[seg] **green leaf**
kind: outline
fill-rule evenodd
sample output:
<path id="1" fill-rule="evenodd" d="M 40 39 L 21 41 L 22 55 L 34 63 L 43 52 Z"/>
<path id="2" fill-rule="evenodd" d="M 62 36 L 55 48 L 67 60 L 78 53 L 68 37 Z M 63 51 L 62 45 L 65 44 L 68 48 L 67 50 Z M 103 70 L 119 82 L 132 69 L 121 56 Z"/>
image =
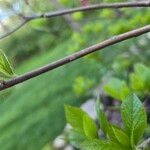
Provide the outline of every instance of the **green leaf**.
<path id="1" fill-rule="evenodd" d="M 69 134 L 68 139 L 69 137 L 69 142 L 75 147 L 79 149 L 81 149 L 82 146 L 81 146 L 84 141 L 88 139 L 87 138 L 84 134 L 79 132 L 79 131 L 73 129 L 69 131 Z"/>
<path id="2" fill-rule="evenodd" d="M 138 74 L 132 73 L 131 73 L 129 77 L 130 79 L 130 83 L 132 90 L 137 91 L 143 91 L 144 89 L 144 84 L 143 79 L 140 74 L 140 76 L 136 75 Z"/>
<path id="3" fill-rule="evenodd" d="M 101 107 L 100 99 L 99 96 L 96 102 L 96 111 L 100 126 L 100 127 L 103 132 L 106 138 L 107 136 L 108 122 L 107 118 Z"/>
<path id="4" fill-rule="evenodd" d="M 86 114 L 82 109 L 68 105 L 65 105 L 65 111 L 67 122 L 74 128 L 79 130 L 83 132 L 83 116 Z"/>
<path id="5" fill-rule="evenodd" d="M 120 127 L 110 124 L 109 127 L 109 133 L 108 131 L 109 136 L 112 140 L 113 141 L 118 143 L 122 145 L 127 148 L 130 148 L 130 140 L 128 136 Z"/>
<path id="6" fill-rule="evenodd" d="M 133 94 L 129 96 L 123 101 L 121 108 L 122 116 L 124 127 L 126 132 L 130 138 L 130 140 L 132 147 L 138 143 L 142 136 L 145 128 L 146 128 L 147 124 L 147 122 L 146 113 L 142 104 L 139 98 L 134 94 Z"/>
<path id="7" fill-rule="evenodd" d="M 99 140 L 95 139 L 93 140 L 87 140 L 82 143 L 82 150 L 125 150 L 127 149 L 111 141 L 103 140 Z M 130 150 L 129 148 L 128 150 Z"/>
<path id="8" fill-rule="evenodd" d="M 14 72 L 6 56 L 2 50 L 0 50 L 0 73 L 1 73 L 3 77 L 10 77 L 14 76 Z"/>
<path id="9" fill-rule="evenodd" d="M 96 140 L 87 140 L 82 143 L 82 150 L 110 150 L 110 146 L 108 142 L 103 140 L 98 140 L 94 139 Z"/>
<path id="10" fill-rule="evenodd" d="M 72 16 L 76 21 L 80 21 L 83 17 L 83 13 L 81 12 L 77 12 L 72 15 Z"/>
<path id="11" fill-rule="evenodd" d="M 89 138 L 98 138 L 98 134 L 97 127 L 95 123 L 88 115 L 88 114 L 79 108 L 70 106 L 68 105 L 66 105 L 65 108 L 66 115 L 67 121 L 74 129 L 79 130 L 77 131 L 85 135 Z"/>
<path id="12" fill-rule="evenodd" d="M 148 70 L 148 69 L 145 65 L 138 63 L 136 65 L 135 63 L 134 69 L 137 74 L 141 74 L 141 72 L 144 72 Z"/>
<path id="13" fill-rule="evenodd" d="M 137 63 L 139 64 L 137 64 L 134 66 L 134 70 L 135 72 L 131 74 L 130 75 L 130 80 L 131 88 L 136 91 L 139 92 L 147 92 L 147 94 L 150 90 L 150 68 L 146 67 L 145 65 L 141 64 Z"/>
<path id="14" fill-rule="evenodd" d="M 122 100 L 129 95 L 130 92 L 129 89 L 124 81 L 121 80 L 116 78 L 111 78 L 108 82 L 104 87 L 104 89 L 106 93 L 114 98 L 116 98 L 118 100 Z"/>
<path id="15" fill-rule="evenodd" d="M 95 123 L 91 117 L 89 117 L 86 113 L 83 117 L 83 127 L 85 135 L 89 138 L 96 139 L 94 138 L 98 138 L 98 134 L 97 127 Z"/>

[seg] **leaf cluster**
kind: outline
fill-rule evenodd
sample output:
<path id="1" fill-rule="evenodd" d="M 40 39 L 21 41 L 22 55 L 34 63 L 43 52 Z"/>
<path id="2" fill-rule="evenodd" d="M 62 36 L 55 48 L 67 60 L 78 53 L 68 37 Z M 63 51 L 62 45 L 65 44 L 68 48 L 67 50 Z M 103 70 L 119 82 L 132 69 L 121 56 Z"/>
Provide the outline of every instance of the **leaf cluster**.
<path id="1" fill-rule="evenodd" d="M 146 95 L 150 92 L 150 68 L 142 64 L 138 63 L 134 65 L 134 72 L 130 73 L 128 78 L 129 82 L 128 84 L 125 80 L 121 80 L 118 78 L 113 78 L 115 77 L 110 78 L 108 82 L 104 85 L 104 91 L 109 95 L 118 100 L 122 100 L 128 95 L 132 92 L 133 92 L 142 97 Z"/>
<path id="2" fill-rule="evenodd" d="M 132 94 L 127 97 L 126 97 L 122 103 L 121 107 L 121 111 L 123 123 L 123 127 L 117 126 L 109 122 L 106 116 L 101 107 L 101 103 L 99 99 L 97 100 L 96 105 L 96 109 L 98 120 L 99 126 L 100 124 L 100 129 L 98 129 L 97 125 L 91 117 L 85 112 L 81 109 L 76 107 L 74 107 L 67 105 L 66 104 L 65 109 L 67 121 L 72 127 L 72 128 L 69 132 L 69 138 L 68 136 L 70 143 L 75 147 L 84 150 L 99 150 L 103 149 L 110 150 L 135 150 L 138 144 L 142 137 L 144 131 L 147 125 L 147 122 L 146 113 L 142 104 L 140 100 L 135 94 Z M 104 135 L 103 137 L 100 137 L 99 134 Z"/>
<path id="3" fill-rule="evenodd" d="M 7 78 L 13 77 L 15 75 L 13 70 L 10 64 L 10 63 L 7 58 L 5 54 L 1 49 L 0 51 L 0 76 L 2 79 Z"/>

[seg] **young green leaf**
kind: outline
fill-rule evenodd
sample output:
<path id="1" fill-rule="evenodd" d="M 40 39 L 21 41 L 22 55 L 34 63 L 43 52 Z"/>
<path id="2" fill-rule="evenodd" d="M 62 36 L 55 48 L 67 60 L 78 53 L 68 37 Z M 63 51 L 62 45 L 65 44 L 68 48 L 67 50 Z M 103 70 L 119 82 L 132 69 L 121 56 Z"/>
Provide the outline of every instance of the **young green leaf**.
<path id="1" fill-rule="evenodd" d="M 134 73 L 130 74 L 130 80 L 131 88 L 135 91 L 139 92 L 142 91 L 149 92 L 150 90 L 150 68 L 146 67 L 145 65 L 141 64 L 137 63 L 139 64 L 135 64 L 134 69 Z"/>
<path id="2" fill-rule="evenodd" d="M 140 76 L 134 73 L 131 73 L 129 77 L 130 79 L 130 85 L 132 89 L 132 90 L 137 91 L 144 91 L 145 87 L 144 85 L 143 78 L 142 78 L 140 74 Z"/>
<path id="3" fill-rule="evenodd" d="M 108 123 L 107 118 L 105 114 L 101 108 L 100 98 L 98 98 L 96 102 L 96 111 L 100 126 L 100 127 L 103 132 L 105 136 L 106 137 L 107 137 Z"/>
<path id="4" fill-rule="evenodd" d="M 130 92 L 129 89 L 124 81 L 122 81 L 119 79 L 115 78 L 111 78 L 109 81 L 104 87 L 105 92 L 109 95 L 117 99 L 118 100 L 122 100 L 129 95 Z"/>
<path id="5" fill-rule="evenodd" d="M 99 140 L 95 139 L 93 140 L 85 140 L 82 144 L 82 150 L 127 150 L 127 149 L 111 141 L 104 140 L 100 140 L 99 138 Z M 129 148 L 128 150 L 130 150 Z"/>
<path id="6" fill-rule="evenodd" d="M 67 122 L 74 128 L 84 132 L 83 129 L 83 116 L 86 114 L 82 109 L 68 105 L 65 105 L 65 111 Z"/>
<path id="7" fill-rule="evenodd" d="M 1 73 L 3 77 L 8 78 L 14 76 L 14 72 L 11 66 L 9 61 L 8 60 L 6 56 L 2 50 L 0 50 L 0 73 Z"/>
<path id="8" fill-rule="evenodd" d="M 83 133 L 81 133 L 78 131 L 74 129 L 71 129 L 69 132 L 69 137 L 68 135 L 69 141 L 74 147 L 75 147 L 79 149 L 81 149 L 82 146 L 81 146 L 84 141 L 88 139 L 87 138 Z"/>
<path id="9" fill-rule="evenodd" d="M 110 150 L 110 146 L 108 142 L 103 140 L 99 140 L 95 139 L 96 140 L 87 140 L 82 143 L 82 150 Z"/>
<path id="10" fill-rule="evenodd" d="M 119 144 L 120 144 L 129 149 L 131 148 L 130 145 L 130 140 L 128 136 L 120 127 L 110 124 L 109 127 L 108 133 L 111 140 Z"/>
<path id="11" fill-rule="evenodd" d="M 145 65 L 138 63 L 134 65 L 134 69 L 137 74 L 141 74 L 142 71 L 142 73 L 149 70 L 148 67 L 145 66 Z"/>
<path id="12" fill-rule="evenodd" d="M 143 134 L 145 127 L 146 129 L 147 123 L 146 113 L 142 104 L 139 98 L 134 94 L 129 96 L 123 101 L 121 108 L 122 116 L 124 127 L 126 132 L 130 138 L 130 140 L 132 147 L 138 143 Z"/>
<path id="13" fill-rule="evenodd" d="M 129 148 L 127 149 L 127 147 L 125 147 L 122 145 L 116 143 L 112 141 L 109 142 L 110 148 L 109 150 L 132 150 L 134 150 Z"/>
<path id="14" fill-rule="evenodd" d="M 85 135 L 89 138 L 94 139 L 98 138 L 98 132 L 97 127 L 95 123 L 91 117 L 89 117 L 86 113 L 83 117 L 83 127 Z"/>

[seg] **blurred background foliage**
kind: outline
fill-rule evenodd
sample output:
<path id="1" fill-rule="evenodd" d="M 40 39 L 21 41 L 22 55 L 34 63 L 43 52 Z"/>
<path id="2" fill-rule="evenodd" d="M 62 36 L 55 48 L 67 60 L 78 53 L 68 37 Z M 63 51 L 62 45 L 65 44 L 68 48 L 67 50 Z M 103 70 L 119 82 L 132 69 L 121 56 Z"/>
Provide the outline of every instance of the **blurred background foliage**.
<path id="1" fill-rule="evenodd" d="M 122 99 L 128 93 L 128 89 L 138 93 L 144 99 L 149 96 L 150 90 L 150 60 L 150 32 L 140 37 L 126 41 L 90 55 L 36 78 L 0 93 L 0 147 L 4 150 L 40 150 L 48 143 L 53 141 L 62 131 L 65 125 L 64 108 L 65 103 L 73 104 L 78 106 L 88 99 L 92 97 L 92 91 L 98 86 L 105 85 L 104 91 L 110 96 L 117 99 Z M 118 34 L 146 25 L 150 23 L 150 12 L 149 8 L 141 8 L 131 9 L 106 10 L 102 10 L 90 11 L 85 13 L 79 12 L 68 16 L 70 17 L 59 17 L 48 19 L 44 19 L 34 20 L 10 36 L 0 41 L 0 48 L 4 50 L 15 68 L 17 74 L 21 74 L 63 57 L 104 40 L 110 37 L 113 38 Z M 81 6 L 80 0 L 59 0 L 54 2 L 49 0 L 42 1 L 36 0 L 8 0 L 6 1 L 0 1 L 0 19 L 1 21 L 0 36 L 4 35 L 23 22 L 23 18 L 20 14 L 27 16 L 53 11 L 64 8 L 69 8 Z M 122 90 L 119 97 L 115 97 L 115 90 L 121 88 Z M 90 0 L 90 5 L 99 2 L 98 0 Z M 103 2 L 116 2 L 116 0 L 103 0 Z M 57 8 L 55 2 L 59 3 Z M 142 74 L 138 72 L 141 68 Z M 112 87 L 114 81 L 116 86 Z M 45 147 L 50 148 L 49 145 Z"/>

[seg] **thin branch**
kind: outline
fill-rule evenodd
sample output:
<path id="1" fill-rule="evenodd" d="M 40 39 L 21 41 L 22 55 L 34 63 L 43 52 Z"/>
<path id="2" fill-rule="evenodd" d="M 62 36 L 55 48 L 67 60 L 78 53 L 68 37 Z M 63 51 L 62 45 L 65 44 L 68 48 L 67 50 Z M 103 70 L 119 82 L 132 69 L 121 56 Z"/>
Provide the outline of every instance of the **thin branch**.
<path id="1" fill-rule="evenodd" d="M 2 36 L 0 36 L 0 39 L 2 39 L 6 37 L 7 37 L 15 32 L 25 25 L 28 21 L 29 22 L 28 20 L 24 20 L 21 24 L 12 30 L 8 32 Z"/>
<path id="2" fill-rule="evenodd" d="M 23 82 L 47 72 L 55 69 L 59 67 L 69 63 L 80 58 L 85 56 L 89 54 L 107 47 L 128 39 L 136 37 L 148 32 L 150 32 L 150 25 L 148 25 L 143 27 L 142 27 L 135 30 L 130 31 L 119 35 L 104 41 L 100 43 L 84 49 L 71 55 L 70 55 L 59 60 L 42 67 L 27 73 L 12 79 L 0 84 L 0 91 L 6 89 Z"/>
<path id="3" fill-rule="evenodd" d="M 49 18 L 55 17 L 58 16 L 62 16 L 64 15 L 73 13 L 78 12 L 84 12 L 93 10 L 104 9 L 116 9 L 125 8 L 142 7 L 150 7 L 150 0 L 146 1 L 137 2 L 128 2 L 116 3 L 112 3 L 106 4 L 104 3 L 92 5 L 81 7 L 74 8 L 66 10 L 61 10 L 53 12 L 46 13 L 38 15 L 30 16 L 24 16 L 25 21 L 18 27 L 16 28 L 12 31 L 5 35 L 6 36 L 0 37 L 0 39 L 1 39 L 6 37 L 13 33 L 19 29 L 25 24 L 30 21 L 35 20 L 33 19 Z"/>
<path id="4" fill-rule="evenodd" d="M 71 9 L 58 11 L 54 12 L 46 13 L 38 15 L 27 17 L 27 19 L 32 19 L 30 20 L 34 19 L 45 18 L 50 18 L 58 16 L 60 16 L 73 13 L 77 12 L 81 12 L 94 10 L 101 9 L 115 9 L 126 8 L 141 7 L 150 7 L 150 0 L 147 1 L 137 2 L 138 1 L 134 2 L 123 2 L 117 3 L 119 2 L 113 3 L 107 3 L 109 4 L 104 3 L 92 5 L 82 7 L 74 8 Z"/>
<path id="5" fill-rule="evenodd" d="M 56 16 L 60 16 L 73 13 L 83 11 L 81 12 L 94 10 L 101 9 L 113 9 L 126 8 L 141 7 L 150 7 L 150 1 L 144 1 L 142 2 L 129 2 L 115 3 L 111 3 L 107 4 L 103 3 L 104 4 L 98 4 L 86 6 L 82 7 L 74 8 L 71 9 L 58 11 L 50 13 L 47 13 L 35 16 L 29 17 L 29 19 L 47 18 L 56 17 Z"/>

